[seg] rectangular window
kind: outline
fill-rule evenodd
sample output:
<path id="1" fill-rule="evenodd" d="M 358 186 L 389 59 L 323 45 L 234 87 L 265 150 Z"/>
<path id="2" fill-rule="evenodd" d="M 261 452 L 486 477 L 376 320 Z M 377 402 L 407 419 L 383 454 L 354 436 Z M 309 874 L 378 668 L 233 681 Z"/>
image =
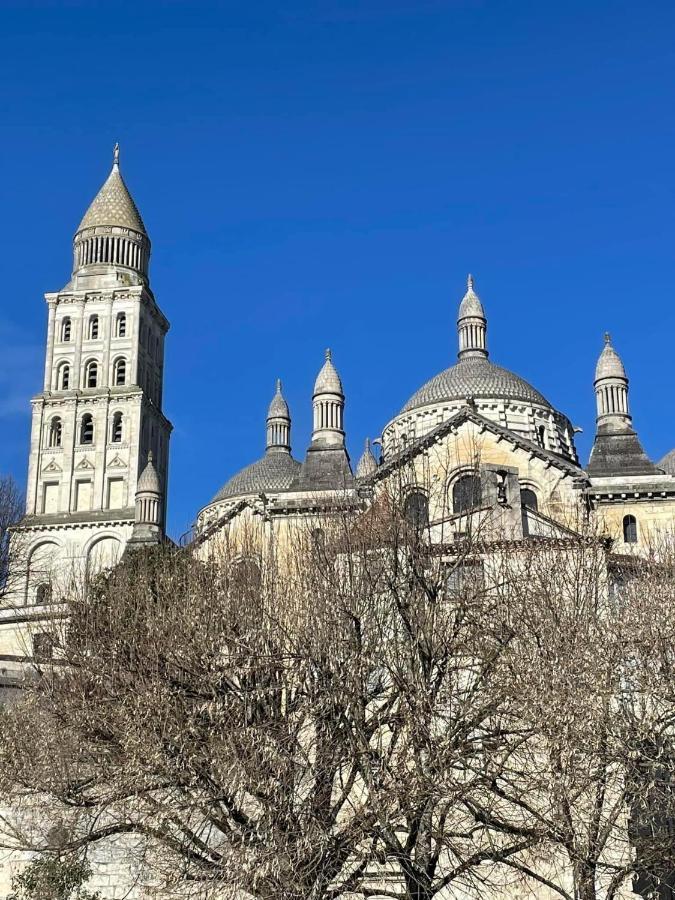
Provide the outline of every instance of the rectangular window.
<path id="1" fill-rule="evenodd" d="M 43 484 L 43 495 L 42 512 L 45 514 L 54 514 L 58 512 L 59 490 L 59 482 L 49 482 Z"/>
<path id="2" fill-rule="evenodd" d="M 124 508 L 125 504 L 124 487 L 124 478 L 111 478 L 108 480 L 107 499 L 107 508 L 112 509 L 119 509 Z"/>
<path id="3" fill-rule="evenodd" d="M 82 480 L 76 482 L 75 489 L 75 511 L 86 511 L 91 509 L 92 493 L 92 480 Z"/>

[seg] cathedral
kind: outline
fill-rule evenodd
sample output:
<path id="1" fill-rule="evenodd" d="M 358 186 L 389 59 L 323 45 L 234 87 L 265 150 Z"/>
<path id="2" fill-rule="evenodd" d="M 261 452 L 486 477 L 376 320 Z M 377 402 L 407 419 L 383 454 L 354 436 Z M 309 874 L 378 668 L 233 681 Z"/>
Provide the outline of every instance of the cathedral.
<path id="1" fill-rule="evenodd" d="M 597 362 L 594 385 L 597 409 L 597 430 L 590 458 L 585 467 L 578 458 L 571 421 L 526 380 L 493 362 L 488 352 L 487 314 L 470 275 L 457 317 L 458 361 L 419 387 L 352 468 L 345 444 L 345 392 L 331 352 L 327 350 L 312 392 L 313 427 L 311 443 L 300 460 L 292 456 L 290 411 L 278 380 L 265 420 L 265 454 L 231 477 L 198 512 L 192 538 L 201 548 L 242 516 L 258 515 L 273 524 L 330 510 L 338 497 L 357 506 L 398 467 L 441 446 L 456 457 L 440 492 L 423 485 L 415 494 L 416 507 L 432 523 L 442 520 L 450 533 L 460 527 L 467 503 L 485 508 L 501 497 L 510 514 L 503 522 L 511 539 L 547 534 L 566 509 L 583 502 L 623 551 L 640 552 L 675 521 L 675 449 L 656 464 L 648 458 L 632 425 L 626 371 L 607 334 Z M 117 146 L 111 171 L 74 233 L 72 277 L 60 291 L 47 293 L 47 330 L 43 389 L 33 399 L 25 516 L 14 533 L 13 543 L 21 548 L 22 574 L 9 579 L 12 606 L 37 610 L 55 602 L 71 574 L 101 569 L 118 561 L 127 545 L 165 539 L 171 424 L 162 412 L 164 342 L 170 325 L 152 293 L 149 275 L 151 243 L 142 218 L 122 176 Z M 481 445 L 478 483 L 467 493 L 467 467 L 475 465 L 477 435 Z M 472 460 L 464 458 L 469 437 L 474 446 Z"/>
<path id="2" fill-rule="evenodd" d="M 290 410 L 278 380 L 260 432 L 265 454 L 226 480 L 219 492 L 198 509 L 190 543 L 196 554 L 216 552 L 220 538 L 245 524 L 254 526 L 262 541 L 275 541 L 298 521 L 316 527 L 336 510 L 364 510 L 383 485 L 406 469 L 405 514 L 428 527 L 429 539 L 452 543 L 465 535 L 468 517 L 490 510 L 492 538 L 520 542 L 570 532 L 575 512 L 583 509 L 622 554 L 648 554 L 659 536 L 675 526 L 675 449 L 656 464 L 647 457 L 631 419 L 627 373 L 607 334 L 595 368 L 596 434 L 589 462 L 579 460 L 571 420 L 523 378 L 491 361 L 486 310 L 470 275 L 457 314 L 457 361 L 420 386 L 352 466 L 345 444 L 345 390 L 331 351 L 326 351 L 311 393 L 313 428 L 310 446 L 293 456 Z M 171 424 L 163 413 L 164 342 L 170 325 L 151 290 L 149 271 L 151 243 L 142 218 L 122 176 L 117 146 L 111 171 L 74 233 L 72 276 L 62 290 L 46 293 L 47 322 L 43 389 L 33 397 L 25 515 L 12 532 L 13 561 L 0 610 L 0 644 L 5 688 L 18 684 L 27 663 L 43 654 L 50 621 L 75 577 L 114 565 L 128 548 L 165 541 Z"/>

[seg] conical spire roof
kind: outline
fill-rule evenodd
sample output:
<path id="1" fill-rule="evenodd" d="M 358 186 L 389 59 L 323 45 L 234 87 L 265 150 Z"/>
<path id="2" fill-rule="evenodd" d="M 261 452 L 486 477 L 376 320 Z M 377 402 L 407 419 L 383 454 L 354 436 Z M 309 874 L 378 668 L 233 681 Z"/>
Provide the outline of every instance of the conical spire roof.
<path id="1" fill-rule="evenodd" d="M 325 355 L 325 362 L 317 377 L 314 387 L 314 396 L 323 393 L 330 393 L 343 395 L 343 389 L 340 377 L 332 361 L 331 349 L 327 349 Z"/>
<path id="2" fill-rule="evenodd" d="M 159 477 L 153 463 L 153 453 L 149 450 L 146 465 L 138 480 L 137 487 L 137 493 L 150 492 L 161 494 L 161 489 Z"/>
<path id="3" fill-rule="evenodd" d="M 281 379 L 277 379 L 276 386 L 276 391 L 270 404 L 268 409 L 267 418 L 285 418 L 290 419 L 290 413 L 287 401 L 285 399 L 282 392 L 282 384 Z"/>
<path id="4" fill-rule="evenodd" d="M 473 276 L 469 274 L 467 280 L 467 290 L 460 304 L 458 316 L 459 319 L 471 316 L 485 318 L 484 310 L 481 301 L 474 288 L 474 281 Z"/>
<path id="5" fill-rule="evenodd" d="M 597 363 L 595 373 L 595 380 L 612 377 L 626 379 L 626 373 L 621 359 L 611 344 L 611 340 L 610 336 L 607 332 L 604 337 L 605 344 Z"/>
<path id="6" fill-rule="evenodd" d="M 377 470 L 378 466 L 377 461 L 372 451 L 370 439 L 367 437 L 365 444 L 365 448 L 358 462 L 355 473 L 357 478 L 364 478 L 370 476 Z"/>
<path id="7" fill-rule="evenodd" d="M 117 226 L 131 229 L 142 234 L 147 235 L 144 224 L 134 201 L 120 173 L 119 160 L 119 145 L 115 145 L 111 172 L 86 212 L 78 228 L 78 232 L 99 226 Z"/>

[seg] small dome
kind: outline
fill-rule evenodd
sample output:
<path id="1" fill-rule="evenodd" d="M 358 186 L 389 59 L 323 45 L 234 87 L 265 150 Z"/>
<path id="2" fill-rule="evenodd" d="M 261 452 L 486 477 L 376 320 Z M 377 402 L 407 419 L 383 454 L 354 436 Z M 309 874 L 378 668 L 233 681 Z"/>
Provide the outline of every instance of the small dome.
<path id="1" fill-rule="evenodd" d="M 314 387 L 314 396 L 323 393 L 329 393 L 343 395 L 343 389 L 340 377 L 332 361 L 330 348 L 326 352 L 325 362 L 316 379 Z"/>
<path id="2" fill-rule="evenodd" d="M 522 378 L 482 357 L 464 358 L 451 367 L 440 373 L 424 384 L 410 399 L 402 409 L 402 413 L 432 404 L 448 401 L 463 401 L 470 397 L 506 399 L 538 404 L 550 408 L 550 404 L 543 395 Z"/>
<path id="3" fill-rule="evenodd" d="M 485 318 L 484 310 L 479 297 L 475 292 L 473 277 L 469 274 L 467 282 L 467 290 L 460 304 L 458 316 L 458 319 L 469 317 L 476 317 Z"/>
<path id="4" fill-rule="evenodd" d="M 267 418 L 285 418 L 290 419 L 290 413 L 288 405 L 282 393 L 282 384 L 280 379 L 277 379 L 276 387 L 276 391 L 268 409 Z"/>
<path id="5" fill-rule="evenodd" d="M 595 375 L 595 380 L 597 381 L 603 378 L 619 378 L 626 379 L 626 373 L 622 362 L 619 356 L 610 343 L 610 334 L 605 334 L 605 345 L 600 355 L 596 366 Z"/>
<path id="6" fill-rule="evenodd" d="M 211 502 L 216 502 L 235 497 L 261 493 L 266 491 L 273 492 L 285 491 L 289 489 L 300 467 L 300 463 L 295 460 L 287 453 L 269 453 L 259 460 L 246 467 L 236 474 L 220 489 Z"/>
<path id="7" fill-rule="evenodd" d="M 161 489 L 159 477 L 153 463 L 153 455 L 151 450 L 148 454 L 147 463 L 137 482 L 137 493 L 149 492 L 161 494 Z"/>
<path id="8" fill-rule="evenodd" d="M 78 232 L 99 226 L 116 226 L 130 229 L 145 235 L 147 234 L 143 221 L 123 179 L 119 169 L 119 151 L 116 146 L 113 166 L 111 172 L 86 212 L 77 230 Z"/>
<path id="9" fill-rule="evenodd" d="M 670 475 L 675 476 L 675 447 L 665 455 L 656 465 Z"/>
<path id="10" fill-rule="evenodd" d="M 356 478 L 364 478 L 370 476 L 377 470 L 378 466 L 377 461 L 372 451 L 371 446 L 370 439 L 366 439 L 364 451 L 358 462 L 355 474 Z"/>

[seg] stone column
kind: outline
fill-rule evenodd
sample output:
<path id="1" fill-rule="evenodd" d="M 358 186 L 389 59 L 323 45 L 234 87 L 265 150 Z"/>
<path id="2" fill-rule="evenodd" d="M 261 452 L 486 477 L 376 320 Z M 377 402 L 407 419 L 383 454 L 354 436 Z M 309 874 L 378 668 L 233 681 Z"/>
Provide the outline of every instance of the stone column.
<path id="1" fill-rule="evenodd" d="M 71 326 L 75 344 L 75 348 L 73 366 L 73 377 L 71 381 L 71 390 L 77 390 L 81 389 L 81 369 L 82 343 L 84 339 L 84 318 L 85 300 L 78 300 L 76 304 L 77 316 L 73 316 Z"/>
<path id="2" fill-rule="evenodd" d="M 48 315 L 47 346 L 44 377 L 44 391 L 49 391 L 52 387 L 52 375 L 54 350 L 55 326 L 56 298 L 50 297 L 47 301 L 49 306 Z"/>

